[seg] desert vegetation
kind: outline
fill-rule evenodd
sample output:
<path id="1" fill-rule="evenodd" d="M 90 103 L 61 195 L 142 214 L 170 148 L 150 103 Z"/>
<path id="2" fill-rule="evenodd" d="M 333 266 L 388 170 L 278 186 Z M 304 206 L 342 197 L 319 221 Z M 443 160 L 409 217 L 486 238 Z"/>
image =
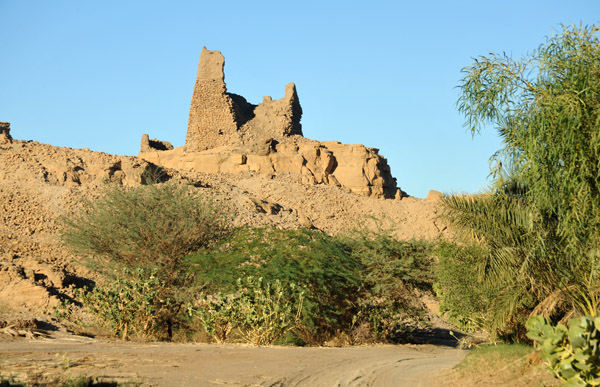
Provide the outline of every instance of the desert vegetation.
<path id="1" fill-rule="evenodd" d="M 522 342 L 531 339 L 541 346 L 542 356 L 557 377 L 570 385 L 598 385 L 600 354 L 597 345 L 599 294 L 600 179 L 599 160 L 600 138 L 598 128 L 600 120 L 600 44 L 597 27 L 570 26 L 550 37 L 527 57 L 519 59 L 493 54 L 476 59 L 472 65 L 464 69 L 458 108 L 466 116 L 466 126 L 475 134 L 491 125 L 495 126 L 505 146 L 492 157 L 494 183 L 488 192 L 474 196 L 452 196 L 445 199 L 445 217 L 462 236 L 460 244 L 443 248 L 439 290 L 443 306 L 455 320 L 465 327 L 482 327 L 494 337 Z M 468 274 L 462 281 L 452 277 L 454 272 Z"/>
<path id="2" fill-rule="evenodd" d="M 420 292 L 432 292 L 431 246 L 428 242 L 399 241 L 386 232 L 372 233 L 362 230 L 334 237 L 313 229 L 283 230 L 272 228 L 229 227 L 227 213 L 202 197 L 195 195 L 193 188 L 169 183 L 158 183 L 132 188 L 109 184 L 102 198 L 92 203 L 79 215 L 66 221 L 62 240 L 102 277 L 93 289 L 79 290 L 76 298 L 111 333 L 124 339 L 151 340 L 171 340 L 174 336 L 186 340 L 208 339 L 219 342 L 245 342 L 260 345 L 282 343 L 302 345 L 320 344 L 337 336 L 349 343 L 397 341 L 405 329 L 426 325 L 427 317 L 423 305 L 418 301 Z M 69 317 L 72 306 L 65 304 L 56 310 L 59 317 Z"/>

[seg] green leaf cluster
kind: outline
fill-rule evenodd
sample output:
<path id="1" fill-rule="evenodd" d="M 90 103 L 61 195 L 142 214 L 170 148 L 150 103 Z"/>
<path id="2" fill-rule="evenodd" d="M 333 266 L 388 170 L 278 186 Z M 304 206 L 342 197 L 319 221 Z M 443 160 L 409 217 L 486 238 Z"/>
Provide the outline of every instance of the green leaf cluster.
<path id="1" fill-rule="evenodd" d="M 431 269 L 433 244 L 426 241 L 411 240 L 407 241 L 399 240 L 386 231 L 370 232 L 366 230 L 356 230 L 338 238 L 362 267 L 360 274 L 362 285 L 361 295 L 357 301 L 358 310 L 354 323 L 355 327 L 367 322 L 374 338 L 378 341 L 398 341 L 408 328 L 425 324 L 427 321 L 423 306 L 418 300 L 418 293 L 432 291 L 433 274 Z"/>
<path id="2" fill-rule="evenodd" d="M 361 284 L 360 277 L 361 265 L 347 251 L 345 246 L 331 237 L 319 232 L 305 229 L 295 230 L 280 230 L 269 228 L 241 228 L 213 248 L 201 250 L 186 257 L 187 271 L 195 277 L 196 285 L 208 294 L 233 293 L 237 290 L 237 279 L 248 277 L 261 278 L 268 283 L 294 284 L 305 290 L 302 314 L 303 338 L 308 342 L 317 342 L 351 320 Z"/>
<path id="3" fill-rule="evenodd" d="M 179 324 L 191 279 L 180 264 L 185 255 L 202 247 L 210 246 L 228 234 L 230 228 L 226 213 L 211 202 L 198 196 L 190 187 L 166 183 L 140 186 L 129 188 L 113 184 L 107 186 L 99 199 L 86 204 L 86 208 L 80 213 L 64 220 L 63 241 L 74 252 L 83 257 L 86 263 L 104 277 L 94 289 L 82 296 L 84 304 L 99 318 L 100 323 L 109 327 L 115 334 L 126 337 L 171 339 L 173 325 Z"/>
<path id="4" fill-rule="evenodd" d="M 342 331 L 348 331 L 364 322 L 369 324 L 369 329 L 376 340 L 391 340 L 408 324 L 425 322 L 423 307 L 418 301 L 418 291 L 429 291 L 431 287 L 431 245 L 425 242 L 411 241 L 400 241 L 385 233 L 356 232 L 342 237 L 332 237 L 317 231 L 304 229 L 296 230 L 280 230 L 269 228 L 241 228 L 213 248 L 201 250 L 185 258 L 189 274 L 195 277 L 196 285 L 218 302 L 219 309 L 230 295 L 237 291 L 237 279 L 247 277 L 262 278 L 267 283 L 294 284 L 304 292 L 301 329 L 295 331 L 299 339 L 306 343 L 321 343 Z M 224 317 L 222 326 L 226 326 L 228 317 Z M 229 312 L 223 310 L 224 316 Z"/>
<path id="5" fill-rule="evenodd" d="M 476 243 L 483 248 L 474 285 L 504 287 L 491 307 L 497 311 L 496 323 L 501 327 L 502 321 L 512 324 L 530 312 L 541 313 L 556 320 L 573 310 L 580 314 L 598 315 L 600 281 L 599 261 L 600 243 L 600 41 L 597 27 L 569 26 L 547 39 L 539 48 L 520 60 L 504 54 L 491 54 L 475 59 L 473 64 L 463 69 L 458 110 L 466 116 L 465 124 L 474 135 L 492 124 L 502 139 L 504 147 L 491 158 L 494 183 L 488 193 L 471 197 L 456 195 L 445 199 L 445 217 L 462 235 L 464 243 Z"/>
<path id="6" fill-rule="evenodd" d="M 452 323 L 457 325 L 460 329 L 468 332 L 482 330 L 486 331 L 492 334 L 495 333 L 493 321 L 494 317 L 494 309 L 492 305 L 505 288 L 502 283 L 494 284 L 478 281 L 482 264 L 486 255 L 480 246 L 474 245 L 466 245 L 460 246 L 451 242 L 443 241 L 437 247 L 434 253 L 438 259 L 435 268 L 435 276 L 434 289 L 440 302 L 440 312 L 444 313 Z"/>
<path id="7" fill-rule="evenodd" d="M 245 277 L 247 278 L 237 280 L 237 291 L 233 294 L 225 295 L 221 293 L 214 295 L 203 295 L 197 307 L 193 308 L 193 314 L 199 318 L 207 332 L 220 343 L 227 341 L 229 334 L 234 330 L 244 342 L 255 345 L 270 345 L 280 339 L 287 333 L 295 329 L 301 329 L 301 317 L 304 293 L 293 284 L 283 285 L 278 279 L 271 283 L 264 282 L 263 278 Z"/>
<path id="8" fill-rule="evenodd" d="M 156 276 L 157 269 L 147 270 L 140 268 L 133 270 L 123 268 L 113 281 L 106 285 L 82 292 L 79 296 L 84 306 L 88 308 L 98 319 L 101 325 L 108 327 L 113 333 L 125 340 L 133 336 L 139 340 L 168 338 L 171 336 L 170 325 L 180 312 L 181 302 L 165 282 Z"/>
<path id="9" fill-rule="evenodd" d="M 553 326 L 542 316 L 534 316 L 527 321 L 528 337 L 539 344 L 542 358 L 557 377 L 569 386 L 600 386 L 600 317 L 587 316 L 571 319 L 567 327 L 561 324 Z"/>
<path id="10" fill-rule="evenodd" d="M 175 281 L 179 263 L 185 255 L 202 247 L 208 246 L 225 236 L 229 230 L 229 224 L 226 212 L 207 200 L 196 196 L 188 186 L 165 183 L 161 184 L 145 185 L 129 188 L 118 185 L 109 185 L 101 197 L 92 203 L 87 203 L 86 210 L 64 221 L 63 242 L 76 253 L 87 257 L 87 263 L 99 270 L 125 266 L 131 268 L 143 266 L 157 269 L 157 274 L 168 281 Z"/>

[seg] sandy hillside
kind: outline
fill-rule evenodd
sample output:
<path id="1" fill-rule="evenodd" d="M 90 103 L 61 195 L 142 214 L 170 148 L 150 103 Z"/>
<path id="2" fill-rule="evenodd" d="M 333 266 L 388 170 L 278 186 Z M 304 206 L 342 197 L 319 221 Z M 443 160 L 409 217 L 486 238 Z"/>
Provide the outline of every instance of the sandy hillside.
<path id="1" fill-rule="evenodd" d="M 61 294 L 69 294 L 74 284 L 82 284 L 91 276 L 60 243 L 59 232 L 61 226 L 60 217 L 82 210 L 84 201 L 99 196 L 106 184 L 140 185 L 153 165 L 136 157 L 118 156 L 81 149 L 62 148 L 30 141 L 13 140 L 0 146 L 0 317 L 0 323 L 18 315 L 34 317 L 41 317 L 50 312 Z M 333 234 L 356 227 L 375 225 L 371 217 L 381 219 L 382 226 L 394 228 L 400 238 L 436 238 L 445 233 L 435 221 L 438 206 L 434 200 L 425 200 L 407 197 L 401 200 L 380 199 L 354 194 L 334 186 L 301 184 L 299 177 L 289 174 L 262 175 L 250 173 L 233 175 L 184 172 L 169 170 L 170 182 L 189 185 L 231 210 L 234 215 L 233 224 L 270 225 L 281 228 L 313 227 Z"/>

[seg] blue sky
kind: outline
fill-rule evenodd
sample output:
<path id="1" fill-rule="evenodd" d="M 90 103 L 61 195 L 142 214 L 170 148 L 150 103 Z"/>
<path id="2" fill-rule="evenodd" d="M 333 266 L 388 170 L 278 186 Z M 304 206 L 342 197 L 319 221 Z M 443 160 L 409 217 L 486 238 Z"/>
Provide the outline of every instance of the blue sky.
<path id="1" fill-rule="evenodd" d="M 202 47 L 223 52 L 226 59 L 225 72 L 228 91 L 245 96 L 252 104 L 261 102 L 263 96 L 283 97 L 285 83 L 295 82 L 304 112 L 302 123 L 305 137 L 324 141 L 335 140 L 378 148 L 390 165 L 401 189 L 414 196 L 425 197 L 430 188 L 446 192 L 478 192 L 487 185 L 488 157 L 501 146 L 493 128 L 474 138 L 462 127 L 463 119 L 456 110 L 460 69 L 472 63 L 472 58 L 492 52 L 506 52 L 518 58 L 534 49 L 563 24 L 598 24 L 600 0 L 441 1 L 262 1 L 50 1 L 0 0 L 2 27 L 0 35 L 0 121 L 11 121 L 13 138 L 124 155 L 137 155 L 142 133 L 183 146 L 199 55 Z"/>

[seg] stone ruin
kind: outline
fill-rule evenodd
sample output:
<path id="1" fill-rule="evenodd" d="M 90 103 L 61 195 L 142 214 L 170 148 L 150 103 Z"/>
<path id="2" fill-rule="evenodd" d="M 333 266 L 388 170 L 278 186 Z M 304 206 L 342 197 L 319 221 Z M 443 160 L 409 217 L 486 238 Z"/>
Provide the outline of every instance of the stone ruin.
<path id="1" fill-rule="evenodd" d="M 260 105 L 250 104 L 244 97 L 228 92 L 224 79 L 224 57 L 220 52 L 207 50 L 204 46 L 200 56 L 197 77 L 191 103 L 185 147 L 174 148 L 169 142 L 149 138 L 147 134 L 143 134 L 139 157 L 155 164 L 170 168 L 212 173 L 236 173 L 251 172 L 274 175 L 284 173 L 296 175 L 305 184 L 326 184 L 338 186 L 359 194 L 376 197 L 401 199 L 403 192 L 398 188 L 385 158 L 378 154 L 378 149 L 357 145 L 346 145 L 335 141 L 321 142 L 304 138 L 300 122 L 302 111 L 294 83 L 286 85 L 284 98 L 277 100 L 265 96 Z"/>
<path id="2" fill-rule="evenodd" d="M 8 122 L 0 122 L 0 144 L 10 143 L 12 142 L 12 138 L 10 134 L 10 123 Z"/>

